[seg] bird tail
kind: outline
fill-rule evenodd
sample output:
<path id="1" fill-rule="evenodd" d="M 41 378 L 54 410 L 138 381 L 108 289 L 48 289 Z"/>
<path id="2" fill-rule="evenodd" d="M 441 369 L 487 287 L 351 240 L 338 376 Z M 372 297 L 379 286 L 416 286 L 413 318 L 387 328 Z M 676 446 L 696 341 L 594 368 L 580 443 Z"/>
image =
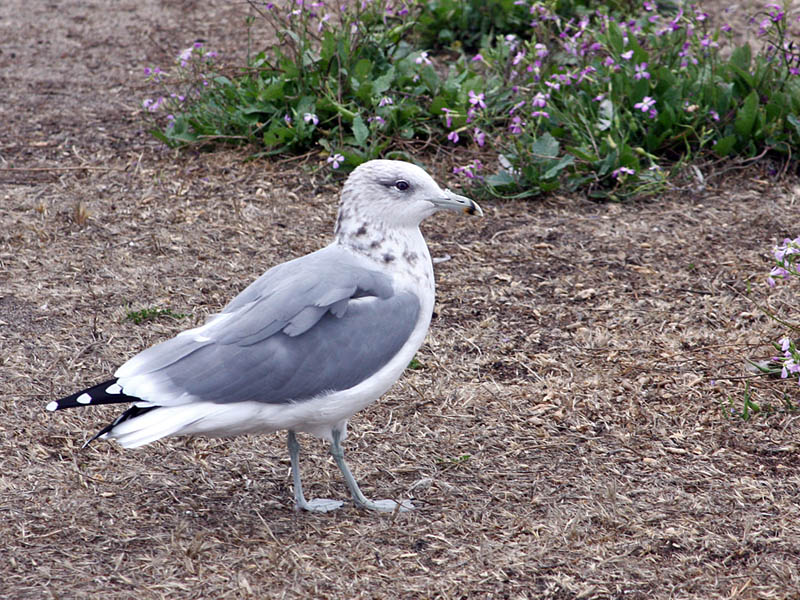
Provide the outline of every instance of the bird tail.
<path id="1" fill-rule="evenodd" d="M 52 411 L 87 406 L 126 403 L 142 403 L 142 398 L 125 394 L 115 378 L 101 383 L 58 400 L 50 402 L 46 407 L 47 411 Z M 119 416 L 111 423 L 102 429 L 84 444 L 84 448 L 96 439 L 107 436 L 117 425 L 140 416 L 156 408 L 155 406 L 143 406 L 134 404 Z"/>
<path id="2" fill-rule="evenodd" d="M 115 378 L 99 384 L 58 400 L 50 402 L 46 408 L 49 411 L 55 411 L 68 408 L 109 404 L 140 402 L 142 399 L 134 396 L 130 396 L 125 394 Z"/>

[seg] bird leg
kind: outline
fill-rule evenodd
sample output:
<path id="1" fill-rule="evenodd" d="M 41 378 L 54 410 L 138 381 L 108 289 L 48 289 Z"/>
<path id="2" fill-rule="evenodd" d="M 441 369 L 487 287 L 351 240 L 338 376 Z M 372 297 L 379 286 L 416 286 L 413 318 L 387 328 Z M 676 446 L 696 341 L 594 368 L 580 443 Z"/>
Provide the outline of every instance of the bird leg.
<path id="1" fill-rule="evenodd" d="M 287 438 L 287 445 L 289 450 L 296 506 L 296 510 L 304 510 L 312 512 L 327 512 L 332 511 L 342 506 L 343 502 L 330 499 L 314 499 L 310 501 L 306 501 L 302 487 L 299 468 L 299 456 L 300 446 L 293 431 L 289 430 Z"/>
<path id="2" fill-rule="evenodd" d="M 343 475 L 345 482 L 351 493 L 355 503 L 358 507 L 381 512 L 392 512 L 397 511 L 402 512 L 412 510 L 415 508 L 409 499 L 399 503 L 393 500 L 383 500 L 371 501 L 364 496 L 344 459 L 344 455 L 341 443 L 341 431 L 337 429 L 333 429 L 332 434 L 333 439 L 330 452 Z"/>

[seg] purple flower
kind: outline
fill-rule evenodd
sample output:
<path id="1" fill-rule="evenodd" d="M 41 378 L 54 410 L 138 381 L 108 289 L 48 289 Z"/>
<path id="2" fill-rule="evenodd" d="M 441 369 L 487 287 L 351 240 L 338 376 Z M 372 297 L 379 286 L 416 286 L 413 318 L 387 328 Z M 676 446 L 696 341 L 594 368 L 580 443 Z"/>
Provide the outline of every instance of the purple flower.
<path id="1" fill-rule="evenodd" d="M 379 101 L 379 107 L 382 107 L 393 104 L 393 101 L 391 97 L 385 96 Z"/>
<path id="2" fill-rule="evenodd" d="M 480 170 L 483 166 L 480 160 L 475 159 L 471 165 L 459 166 L 453 167 L 453 174 L 462 174 L 466 177 L 470 179 L 476 178 L 476 171 Z"/>
<path id="3" fill-rule="evenodd" d="M 432 62 L 428 57 L 428 51 L 424 51 L 420 53 L 420 54 L 415 60 L 416 65 L 417 64 L 424 64 L 428 65 L 432 64 Z"/>
<path id="4" fill-rule="evenodd" d="M 337 153 L 328 157 L 326 160 L 328 164 L 331 164 L 333 169 L 337 169 L 340 165 L 345 159 L 342 154 Z"/>
<path id="5" fill-rule="evenodd" d="M 647 112 L 650 111 L 655 103 L 655 99 L 645 95 L 642 101 L 634 104 L 634 108 L 639 109 L 643 112 Z"/>
<path id="6" fill-rule="evenodd" d="M 533 98 L 531 102 L 532 106 L 535 107 L 542 108 L 546 106 L 547 102 L 547 96 L 539 91 Z"/>
<path id="7" fill-rule="evenodd" d="M 156 112 L 161 106 L 166 99 L 162 96 L 155 99 L 149 98 L 145 99 L 142 103 L 143 108 L 144 108 L 150 112 Z"/>
<path id="8" fill-rule="evenodd" d="M 471 60 L 473 62 L 484 61 L 484 57 L 479 53 L 480 54 L 476 54 Z"/>
<path id="9" fill-rule="evenodd" d="M 520 51 L 516 54 L 512 60 L 512 65 L 518 65 L 525 57 L 525 52 Z"/>
<path id="10" fill-rule="evenodd" d="M 451 113 L 452 113 L 456 112 L 446 107 L 444 107 L 440 110 L 445 114 L 445 119 L 446 127 L 449 127 L 448 128 L 452 127 L 452 118 Z"/>
<path id="11" fill-rule="evenodd" d="M 479 147 L 483 147 L 485 143 L 485 134 L 480 128 L 475 128 L 473 132 L 473 136 L 475 141 Z"/>
<path id="12" fill-rule="evenodd" d="M 634 66 L 635 73 L 634 75 L 634 79 L 639 80 L 643 78 L 645 79 L 649 79 L 651 75 L 647 71 L 647 64 L 648 63 L 644 62 Z"/>
<path id="13" fill-rule="evenodd" d="M 535 43 L 534 47 L 536 54 L 539 58 L 543 58 L 547 56 L 549 52 L 547 48 L 544 44 L 540 43 Z"/>
<path id="14" fill-rule="evenodd" d="M 385 119 L 378 115 L 376 115 L 372 117 L 367 118 L 369 123 L 375 122 L 379 124 L 380 126 L 384 126 L 386 123 Z"/>
<path id="15" fill-rule="evenodd" d="M 525 122 L 518 116 L 514 116 L 510 125 L 509 124 L 509 129 L 512 134 L 518 135 L 522 133 L 522 129 L 525 125 Z"/>
<path id="16" fill-rule="evenodd" d="M 284 120 L 287 125 L 291 125 L 292 121 L 292 117 L 288 114 L 285 114 L 284 119 Z"/>
<path id="17" fill-rule="evenodd" d="M 549 118 L 550 116 L 548 112 L 544 111 L 540 111 L 536 110 L 538 111 L 532 111 L 531 116 L 532 117 L 534 118 L 541 117 Z"/>
<path id="18" fill-rule="evenodd" d="M 622 175 L 633 175 L 635 172 L 635 170 L 631 168 L 623 166 L 611 172 L 612 178 L 618 179 Z"/>
<path id="19" fill-rule="evenodd" d="M 621 54 L 621 58 L 625 60 L 630 60 L 633 56 L 634 53 L 632 49 L 628 51 L 624 52 Z"/>
<path id="20" fill-rule="evenodd" d="M 485 98 L 485 93 L 475 94 L 474 90 L 469 90 L 469 100 L 470 104 L 479 108 L 486 109 Z"/>
<path id="21" fill-rule="evenodd" d="M 720 117 L 717 111 L 713 110 L 711 110 L 710 109 L 709 114 L 713 121 L 719 121 L 720 119 Z"/>
<path id="22" fill-rule="evenodd" d="M 459 140 L 459 136 L 457 132 L 455 131 L 451 131 L 446 138 L 454 144 L 457 144 Z"/>
<path id="23" fill-rule="evenodd" d="M 315 126 L 319 123 L 319 119 L 318 118 L 315 114 L 311 113 L 305 113 L 303 117 L 305 123 L 311 123 Z"/>
<path id="24" fill-rule="evenodd" d="M 768 13 L 773 22 L 777 22 L 783 19 L 785 15 L 783 7 L 777 4 L 768 4 L 765 8 L 769 11 Z"/>
<path id="25" fill-rule="evenodd" d="M 526 104 L 526 100 L 522 100 L 514 105 L 509 111 L 509 115 L 513 115 L 515 111 L 519 109 Z"/>

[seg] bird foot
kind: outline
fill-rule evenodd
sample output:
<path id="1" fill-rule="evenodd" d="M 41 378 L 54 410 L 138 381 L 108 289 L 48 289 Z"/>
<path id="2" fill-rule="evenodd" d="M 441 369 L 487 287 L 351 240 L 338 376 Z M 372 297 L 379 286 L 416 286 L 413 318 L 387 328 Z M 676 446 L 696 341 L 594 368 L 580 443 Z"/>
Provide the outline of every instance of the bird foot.
<path id="1" fill-rule="evenodd" d="M 387 500 L 381 500 L 369 501 L 359 504 L 360 507 L 365 509 L 388 513 L 395 512 L 407 512 L 415 509 L 416 508 L 410 500 L 404 500 L 399 503 L 393 500 L 385 499 Z"/>
<path id="2" fill-rule="evenodd" d="M 311 500 L 296 506 L 297 510 L 304 510 L 317 513 L 325 513 L 333 511 L 339 508 L 343 505 L 342 501 L 330 499 L 313 499 Z"/>

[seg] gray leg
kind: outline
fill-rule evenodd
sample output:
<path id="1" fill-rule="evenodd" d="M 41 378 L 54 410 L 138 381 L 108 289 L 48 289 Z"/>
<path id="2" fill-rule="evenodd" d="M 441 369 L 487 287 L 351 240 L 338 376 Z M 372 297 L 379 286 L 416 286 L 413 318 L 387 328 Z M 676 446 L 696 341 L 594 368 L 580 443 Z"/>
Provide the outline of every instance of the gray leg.
<path id="1" fill-rule="evenodd" d="M 415 508 L 409 499 L 399 503 L 393 500 L 381 500 L 373 501 L 369 500 L 364 496 L 344 459 L 344 455 L 341 443 L 341 431 L 335 429 L 332 431 L 333 441 L 331 445 L 331 454 L 342 473 L 346 484 L 350 491 L 356 505 L 362 508 L 382 512 L 407 511 Z"/>
<path id="2" fill-rule="evenodd" d="M 336 509 L 342 506 L 343 502 L 329 499 L 314 499 L 309 502 L 305 499 L 302 487 L 299 469 L 299 453 L 300 447 L 294 431 L 288 431 L 287 441 L 290 457 L 296 507 L 297 510 L 304 510 L 312 512 L 328 512 Z"/>

